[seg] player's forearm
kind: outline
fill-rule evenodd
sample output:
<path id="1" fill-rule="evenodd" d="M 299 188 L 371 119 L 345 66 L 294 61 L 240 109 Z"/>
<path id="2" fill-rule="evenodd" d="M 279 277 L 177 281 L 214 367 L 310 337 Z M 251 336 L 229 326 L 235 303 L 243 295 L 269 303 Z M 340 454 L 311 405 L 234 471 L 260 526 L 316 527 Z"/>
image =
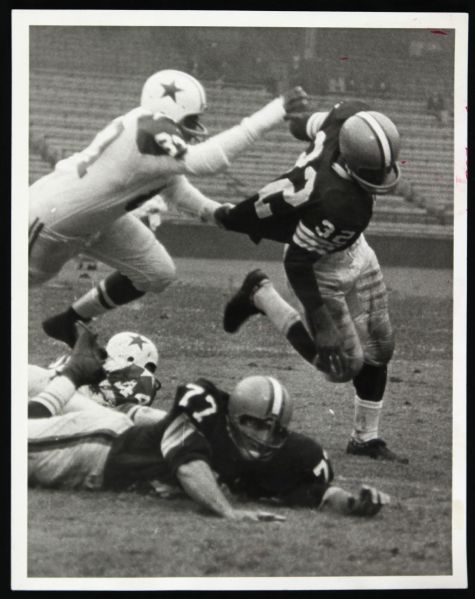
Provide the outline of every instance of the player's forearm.
<path id="1" fill-rule="evenodd" d="M 178 209 L 192 214 L 207 222 L 214 222 L 213 215 L 215 211 L 221 204 L 207 197 L 195 187 L 183 176 L 177 176 L 172 180 L 171 184 L 161 192 L 168 202 L 176 206 Z"/>
<path id="2" fill-rule="evenodd" d="M 76 391 L 76 386 L 67 376 L 61 375 L 52 379 L 44 389 L 28 402 L 28 417 L 32 418 L 49 417 L 61 414 L 65 405 L 69 401 Z"/>
<path id="3" fill-rule="evenodd" d="M 124 413 L 136 424 L 154 423 L 160 421 L 167 415 L 166 411 L 146 406 L 138 405 L 131 402 L 129 403 L 123 404 L 116 409 Z"/>
<path id="4" fill-rule="evenodd" d="M 243 119 L 240 124 L 214 136 L 199 144 L 189 147 L 184 159 L 188 172 L 199 175 L 216 173 L 225 168 L 241 153 L 251 147 L 254 142 L 266 132 L 282 122 L 285 115 L 284 107 L 282 98 L 277 98 L 252 115 Z"/>
<path id="5" fill-rule="evenodd" d="M 196 502 L 213 512 L 225 518 L 232 518 L 234 509 L 220 489 L 211 470 L 206 462 L 199 460 L 194 460 L 179 467 L 177 474 L 178 479 L 185 492 Z"/>

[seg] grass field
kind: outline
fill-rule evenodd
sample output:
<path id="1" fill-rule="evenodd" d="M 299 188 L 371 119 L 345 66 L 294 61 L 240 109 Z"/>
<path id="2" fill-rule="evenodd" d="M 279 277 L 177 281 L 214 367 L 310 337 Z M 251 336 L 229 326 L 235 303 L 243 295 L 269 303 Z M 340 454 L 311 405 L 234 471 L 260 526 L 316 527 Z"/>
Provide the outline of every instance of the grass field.
<path id="1" fill-rule="evenodd" d="M 223 333 L 221 326 L 222 309 L 231 289 L 238 285 L 250 265 L 236 261 L 219 263 L 181 260 L 178 267 L 183 279 L 160 296 L 152 296 L 103 317 L 96 326 L 103 339 L 119 330 L 136 330 L 153 338 L 161 353 L 159 372 L 163 387 L 160 393 L 159 407 L 168 407 L 176 385 L 203 375 L 230 389 L 239 378 L 254 373 L 271 373 L 285 383 L 295 397 L 294 428 L 319 439 L 331 456 L 338 484 L 356 491 L 361 481 L 376 486 L 391 495 L 391 504 L 373 519 L 342 518 L 328 513 L 275 508 L 288 519 L 281 523 L 233 523 L 208 515 L 187 500 L 161 500 L 147 495 L 30 490 L 28 500 L 28 577 L 263 577 L 449 575 L 452 570 L 451 542 L 452 394 L 452 310 L 450 273 L 394 272 L 388 277 L 393 322 L 397 333 L 397 348 L 391 367 L 382 421 L 382 433 L 389 446 L 411 458 L 409 465 L 381 463 L 344 454 L 353 421 L 352 385 L 331 385 L 299 358 L 263 318 L 256 318 L 233 337 Z M 64 351 L 64 346 L 45 337 L 40 330 L 41 319 L 65 307 L 91 285 L 92 280 L 78 278 L 72 266 L 52 284 L 30 292 L 29 362 L 46 365 Z M 277 263 L 269 266 L 280 287 L 282 279 Z"/>

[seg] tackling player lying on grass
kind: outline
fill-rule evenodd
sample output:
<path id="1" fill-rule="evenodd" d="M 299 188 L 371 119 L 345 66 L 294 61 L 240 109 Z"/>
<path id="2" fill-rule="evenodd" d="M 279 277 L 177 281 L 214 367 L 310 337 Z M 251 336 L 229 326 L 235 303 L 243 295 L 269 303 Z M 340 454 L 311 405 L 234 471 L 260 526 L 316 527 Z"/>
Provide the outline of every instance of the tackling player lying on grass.
<path id="1" fill-rule="evenodd" d="M 42 325 L 47 335 L 74 346 L 76 321 L 86 322 L 115 308 L 140 298 L 147 292 L 162 293 L 176 278 L 176 267 L 168 252 L 148 227 L 130 212 L 147 199 L 158 194 L 166 202 L 205 221 L 213 221 L 214 210 L 220 205 L 205 196 L 188 181 L 187 175 L 205 176 L 217 173 L 228 167 L 236 157 L 248 149 L 265 133 L 282 122 L 286 114 L 301 110 L 300 99 L 304 91 L 299 88 L 290 90 L 247 117 L 235 126 L 200 142 L 208 133 L 199 120 L 206 107 L 206 93 L 200 82 L 188 74 L 174 70 L 162 70 L 149 77 L 143 87 L 139 106 L 116 118 L 99 133 L 87 148 L 58 162 L 52 172 L 38 180 L 30 187 L 29 272 L 29 285 L 39 285 L 54 277 L 68 260 L 82 252 L 116 269 L 85 295 L 76 299 L 65 311 L 47 318 Z"/>
<path id="2" fill-rule="evenodd" d="M 51 380 L 43 391 L 29 401 L 28 475 L 29 485 L 55 488 L 125 490 L 137 485 L 157 481 L 171 488 L 178 487 L 199 505 L 216 515 L 232 520 L 269 521 L 286 519 L 273 512 L 237 507 L 229 495 L 258 501 L 269 500 L 288 506 L 329 509 L 341 514 L 373 517 L 389 499 L 388 495 L 363 485 L 356 496 L 332 484 L 333 470 L 325 451 L 312 438 L 288 430 L 292 414 L 292 401 L 288 392 L 277 380 L 267 376 L 255 376 L 242 379 L 229 395 L 205 379 L 178 386 L 173 406 L 166 417 L 157 423 L 135 424 L 123 413 L 106 408 L 101 415 L 88 410 L 62 414 L 63 408 L 81 385 L 98 385 L 105 378 L 104 363 L 106 352 L 98 346 L 95 335 L 84 326 L 78 326 L 77 340 L 70 359 L 60 374 Z"/>
<path id="3" fill-rule="evenodd" d="M 165 416 L 166 412 L 153 406 L 158 390 L 162 387 L 157 375 L 159 356 L 157 348 L 148 337 L 135 332 L 120 332 L 110 338 L 105 348 L 108 355 L 103 367 L 107 377 L 97 385 L 82 385 L 63 407 L 62 413 L 91 410 L 99 415 L 106 409 L 112 408 L 125 414 L 135 423 L 156 422 Z M 28 369 L 28 398 L 30 399 L 40 393 L 54 377 L 60 375 L 70 359 L 70 355 L 63 355 L 47 368 L 29 364 Z M 57 412 L 57 405 L 47 405 L 51 410 Z"/>
<path id="4" fill-rule="evenodd" d="M 390 192 L 400 178 L 398 159 L 400 140 L 397 128 L 389 118 L 358 101 L 338 102 L 329 112 L 307 112 L 297 116 L 289 116 L 291 132 L 299 139 L 310 143 L 290 170 L 266 186 L 253 196 L 233 207 L 225 205 L 217 209 L 215 218 L 225 229 L 246 233 L 256 244 L 263 238 L 285 243 L 284 266 L 288 282 L 303 308 L 304 318 L 280 296 L 265 273 L 257 269 L 248 274 L 241 288 L 226 306 L 223 325 L 227 332 L 234 333 L 253 314 L 264 313 L 303 358 L 321 370 L 331 382 L 352 381 L 356 392 L 354 426 L 347 448 L 347 453 L 407 463 L 407 459 L 391 451 L 379 434 L 379 424 L 387 378 L 387 367 L 394 350 L 394 336 L 389 316 L 387 292 L 378 259 L 362 234 L 371 220 L 375 196 Z"/>

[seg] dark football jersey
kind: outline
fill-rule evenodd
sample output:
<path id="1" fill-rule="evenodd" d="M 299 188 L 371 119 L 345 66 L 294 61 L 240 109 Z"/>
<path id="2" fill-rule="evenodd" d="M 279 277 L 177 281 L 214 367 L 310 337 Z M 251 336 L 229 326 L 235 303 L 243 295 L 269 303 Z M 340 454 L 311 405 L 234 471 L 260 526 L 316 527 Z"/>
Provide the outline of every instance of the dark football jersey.
<path id="1" fill-rule="evenodd" d="M 228 229 L 246 233 L 257 243 L 264 238 L 294 245 L 314 255 L 316 259 L 322 255 L 341 250 L 352 244 L 367 227 L 372 215 L 373 196 L 361 188 L 342 167 L 336 163 L 339 153 L 338 137 L 342 125 L 348 117 L 363 109 L 368 109 L 368 105 L 355 101 L 337 103 L 329 113 L 310 145 L 299 157 L 293 168 L 263 188 L 256 194 L 233 208 L 222 224 Z"/>
<path id="2" fill-rule="evenodd" d="M 324 494 L 333 478 L 333 472 L 331 464 L 326 453 L 319 444 L 310 437 L 290 431 L 284 444 L 267 462 L 248 462 L 247 467 L 240 477 L 230 480 L 223 477 L 232 491 L 244 493 L 251 498 L 270 498 L 277 499 L 288 505 L 311 507 L 316 507 L 320 504 Z"/>
<path id="3" fill-rule="evenodd" d="M 176 483 L 175 473 L 181 465 L 194 460 L 204 460 L 218 476 L 219 482 L 227 485 L 232 491 L 247 494 L 250 498 L 271 497 L 278 498 L 290 505 L 318 506 L 333 476 L 331 464 L 320 445 L 308 437 L 290 432 L 284 445 L 267 461 L 253 461 L 244 459 L 229 435 L 226 417 L 229 395 L 205 379 L 199 379 L 195 382 L 178 386 L 172 409 L 164 420 L 155 424 L 136 425 L 122 434 L 111 451 L 105 471 L 105 486 L 109 488 L 125 488 L 136 482 L 155 478 L 167 483 Z"/>

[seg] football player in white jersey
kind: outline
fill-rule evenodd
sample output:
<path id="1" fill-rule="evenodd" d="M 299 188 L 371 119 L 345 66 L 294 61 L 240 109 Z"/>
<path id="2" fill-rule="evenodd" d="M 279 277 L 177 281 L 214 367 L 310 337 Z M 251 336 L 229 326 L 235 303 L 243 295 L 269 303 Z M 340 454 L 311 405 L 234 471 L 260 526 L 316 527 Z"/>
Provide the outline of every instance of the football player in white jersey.
<path id="1" fill-rule="evenodd" d="M 156 375 L 159 359 L 157 347 L 148 337 L 135 332 L 120 332 L 110 338 L 105 348 L 107 358 L 103 366 L 107 377 L 98 384 L 81 386 L 63 407 L 61 413 L 67 413 L 88 410 L 100 417 L 103 412 L 111 408 L 126 414 L 134 423 L 157 422 L 167 415 L 165 411 L 152 406 L 161 384 Z M 41 393 L 55 377 L 61 375 L 71 357 L 64 355 L 46 369 L 31 363 L 28 367 L 28 398 L 31 399 Z M 45 405 L 52 410 L 59 411 L 53 398 L 48 398 Z"/>
<path id="2" fill-rule="evenodd" d="M 328 456 L 319 443 L 307 436 L 288 430 L 292 414 L 292 397 L 278 380 L 268 376 L 251 376 L 240 380 L 230 394 L 204 379 L 178 386 L 171 410 L 159 422 L 135 423 L 125 414 L 105 408 L 101 415 L 85 410 L 65 414 L 64 409 L 78 388 L 86 384 L 98 384 L 104 378 L 103 357 L 93 334 L 84 327 L 78 327 L 79 333 L 70 359 L 61 374 L 53 378 L 44 390 L 28 402 L 28 485 L 57 488 L 123 491 L 153 481 L 170 496 L 181 491 L 212 513 L 231 520 L 270 521 L 286 520 L 280 514 L 234 505 L 232 494 L 256 501 L 267 500 L 291 507 L 330 509 L 343 515 L 374 516 L 389 500 L 388 495 L 365 485 L 356 496 L 332 484 L 333 472 Z"/>
<path id="3" fill-rule="evenodd" d="M 75 321 L 87 321 L 109 310 L 139 298 L 147 291 L 161 293 L 175 278 L 175 266 L 171 257 L 155 236 L 139 219 L 128 213 L 146 199 L 159 193 L 165 201 L 206 221 L 214 222 L 213 212 L 220 205 L 206 197 L 187 180 L 186 175 L 210 175 L 226 168 L 235 157 L 246 150 L 263 134 L 283 121 L 284 117 L 301 110 L 301 101 L 306 95 L 301 88 L 295 88 L 275 99 L 234 127 L 193 145 L 188 144 L 207 134 L 199 119 L 206 107 L 206 96 L 202 85 L 192 76 L 176 70 L 164 70 L 156 73 L 146 80 L 142 90 L 140 106 L 117 118 L 99 132 L 87 148 L 57 163 L 54 171 L 34 183 L 30 188 L 29 281 L 31 285 L 40 284 L 55 276 L 68 260 L 79 253 L 84 253 L 116 269 L 93 289 L 78 299 L 64 312 L 48 319 L 42 324 L 46 333 L 73 346 L 75 338 Z"/>

